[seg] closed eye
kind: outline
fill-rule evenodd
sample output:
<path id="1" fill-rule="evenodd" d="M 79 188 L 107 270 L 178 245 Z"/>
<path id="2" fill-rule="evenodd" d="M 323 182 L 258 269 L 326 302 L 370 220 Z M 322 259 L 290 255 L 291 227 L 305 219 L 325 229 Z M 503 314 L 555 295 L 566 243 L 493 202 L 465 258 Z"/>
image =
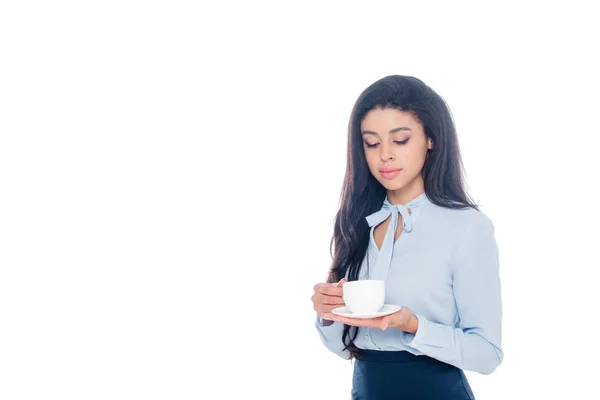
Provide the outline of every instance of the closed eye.
<path id="1" fill-rule="evenodd" d="M 403 145 L 407 143 L 410 140 L 408 139 L 401 141 L 392 141 L 395 143 L 399 145 Z M 370 144 L 365 142 L 366 147 L 369 148 L 373 148 L 378 146 L 379 144 L 380 143 Z"/>

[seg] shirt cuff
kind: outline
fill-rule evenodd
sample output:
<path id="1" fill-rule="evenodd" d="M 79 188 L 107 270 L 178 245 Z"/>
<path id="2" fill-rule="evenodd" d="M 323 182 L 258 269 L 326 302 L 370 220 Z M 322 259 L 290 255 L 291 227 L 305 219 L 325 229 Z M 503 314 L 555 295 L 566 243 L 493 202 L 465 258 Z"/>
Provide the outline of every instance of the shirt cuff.
<path id="1" fill-rule="evenodd" d="M 317 318 L 316 322 L 317 326 L 322 327 L 328 327 L 333 325 L 335 321 L 328 320 L 324 320 L 322 317 L 317 314 Z"/>
<path id="2" fill-rule="evenodd" d="M 452 343 L 448 343 L 448 331 L 453 331 L 452 327 L 430 321 L 422 315 L 414 313 L 419 322 L 417 332 L 413 334 L 406 332 L 401 337 L 403 344 L 423 352 L 429 351 L 425 349 L 449 347 Z"/>

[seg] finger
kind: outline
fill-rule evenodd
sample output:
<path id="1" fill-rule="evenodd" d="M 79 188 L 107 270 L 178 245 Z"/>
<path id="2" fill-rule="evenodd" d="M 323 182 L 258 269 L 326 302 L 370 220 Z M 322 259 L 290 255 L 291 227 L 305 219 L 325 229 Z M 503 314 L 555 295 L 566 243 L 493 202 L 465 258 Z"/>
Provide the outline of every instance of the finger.
<path id="1" fill-rule="evenodd" d="M 332 296 L 342 297 L 343 293 L 343 289 L 342 286 L 334 286 L 337 284 L 327 284 L 319 287 L 319 292 L 325 295 Z"/>
<path id="2" fill-rule="evenodd" d="M 333 310 L 339 307 L 340 306 L 332 305 L 318 305 L 314 307 L 314 309 L 320 316 L 325 317 L 323 316 L 327 313 L 331 313 L 332 311 Z"/>
<path id="3" fill-rule="evenodd" d="M 326 313 L 324 318 L 339 322 L 345 324 L 360 327 L 369 327 L 374 328 L 379 326 L 379 319 L 366 319 L 350 318 L 344 317 L 331 313 Z"/>
<path id="4" fill-rule="evenodd" d="M 356 326 L 363 326 L 361 325 L 360 325 L 363 321 L 359 319 L 353 319 L 344 317 L 334 314 L 330 312 L 328 312 L 324 314 L 324 318 L 345 324 Z"/>
<path id="5" fill-rule="evenodd" d="M 316 293 L 320 293 L 325 295 L 341 297 L 342 295 L 342 288 L 340 287 L 336 287 L 336 283 L 319 283 L 314 286 L 314 292 Z"/>
<path id="6" fill-rule="evenodd" d="M 380 327 L 382 331 L 384 331 L 388 328 L 390 321 L 390 317 L 388 316 L 381 318 Z"/>
<path id="7" fill-rule="evenodd" d="M 322 303 L 325 304 L 341 305 L 345 305 L 345 303 L 343 299 L 343 297 L 335 296 L 323 295 L 321 295 L 323 300 Z"/>
<path id="8" fill-rule="evenodd" d="M 316 306 L 319 307 L 325 310 L 327 310 L 327 312 L 330 312 L 335 309 L 338 308 L 342 307 L 341 305 L 337 304 L 320 304 Z"/>
<path id="9" fill-rule="evenodd" d="M 380 328 L 384 331 L 390 327 L 391 326 L 397 326 L 402 323 L 402 319 L 404 318 L 401 317 L 402 311 L 402 307 L 401 309 L 391 314 L 385 316 L 381 318 Z"/>
<path id="10" fill-rule="evenodd" d="M 342 278 L 342 279 L 334 285 L 337 287 L 341 287 L 345 282 L 346 284 L 347 280 L 346 278 Z"/>
<path id="11" fill-rule="evenodd" d="M 324 295 L 319 293 L 315 293 L 312 299 L 315 304 L 329 304 L 338 306 L 339 305 L 345 305 L 345 303 L 342 297 Z"/>

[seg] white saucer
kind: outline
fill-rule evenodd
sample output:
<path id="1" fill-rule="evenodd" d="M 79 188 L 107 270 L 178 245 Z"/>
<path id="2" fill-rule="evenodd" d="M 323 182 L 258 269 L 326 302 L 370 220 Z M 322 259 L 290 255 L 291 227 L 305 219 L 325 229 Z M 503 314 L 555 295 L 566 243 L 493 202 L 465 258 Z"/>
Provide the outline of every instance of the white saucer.
<path id="1" fill-rule="evenodd" d="M 400 310 L 403 307 L 396 305 L 388 304 L 384 304 L 380 310 L 374 313 L 370 313 L 356 314 L 352 313 L 346 306 L 339 307 L 332 310 L 332 313 L 340 316 L 352 318 L 366 319 L 369 318 L 375 318 L 391 314 Z"/>

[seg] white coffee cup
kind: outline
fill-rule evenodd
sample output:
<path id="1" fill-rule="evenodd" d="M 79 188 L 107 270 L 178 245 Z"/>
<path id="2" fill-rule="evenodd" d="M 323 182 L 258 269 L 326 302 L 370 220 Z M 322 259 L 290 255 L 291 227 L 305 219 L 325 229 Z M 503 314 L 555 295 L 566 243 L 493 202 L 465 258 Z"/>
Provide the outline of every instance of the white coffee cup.
<path id="1" fill-rule="evenodd" d="M 385 281 L 381 280 L 358 280 L 354 281 L 350 281 L 343 284 L 343 299 L 347 308 L 354 314 L 368 314 L 377 312 L 383 307 L 385 300 Z"/>

